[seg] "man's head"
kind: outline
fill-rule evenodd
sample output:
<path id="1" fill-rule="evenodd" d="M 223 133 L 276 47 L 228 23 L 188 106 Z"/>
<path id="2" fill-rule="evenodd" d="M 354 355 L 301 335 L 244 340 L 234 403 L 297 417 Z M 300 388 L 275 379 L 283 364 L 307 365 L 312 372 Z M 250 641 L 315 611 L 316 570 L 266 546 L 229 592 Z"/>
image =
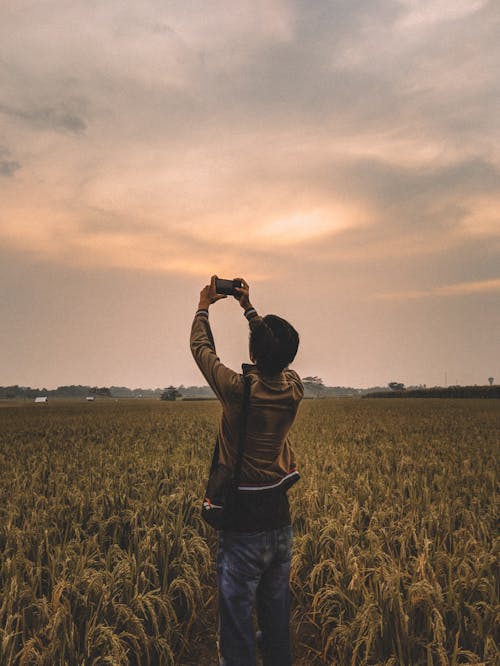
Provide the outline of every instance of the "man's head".
<path id="1" fill-rule="evenodd" d="M 279 373 L 292 362 L 296 355 L 299 343 L 299 335 L 292 325 L 277 315 L 267 315 L 251 330 L 250 339 L 250 355 L 261 373 L 265 375 L 273 375 Z"/>

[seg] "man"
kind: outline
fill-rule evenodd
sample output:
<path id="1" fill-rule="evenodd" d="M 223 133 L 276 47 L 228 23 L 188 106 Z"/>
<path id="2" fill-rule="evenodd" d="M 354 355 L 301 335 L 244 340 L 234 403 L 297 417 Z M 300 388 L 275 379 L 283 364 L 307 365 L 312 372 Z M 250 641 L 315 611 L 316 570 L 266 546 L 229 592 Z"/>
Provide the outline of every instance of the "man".
<path id="1" fill-rule="evenodd" d="M 288 367 L 295 357 L 299 342 L 297 331 L 285 320 L 274 315 L 260 317 L 250 302 L 249 287 L 245 280 L 238 278 L 243 287 L 235 289 L 235 297 L 243 309 L 250 326 L 250 355 L 253 365 L 242 365 L 243 372 L 250 384 L 247 425 L 236 512 L 231 530 L 220 530 L 217 563 L 219 606 L 219 657 L 221 666 L 256 666 L 256 644 L 252 615 L 256 607 L 264 666 L 290 666 L 289 616 L 290 606 L 289 579 L 292 542 L 293 535 L 286 491 L 299 477 L 288 435 L 304 392 L 300 376 Z M 219 462 L 233 468 L 236 459 L 244 385 L 244 376 L 223 365 L 217 356 L 208 317 L 209 306 L 226 297 L 216 293 L 215 284 L 216 276 L 212 276 L 211 283 L 203 288 L 191 332 L 191 349 L 196 363 L 222 405 L 222 415 L 219 430 Z"/>

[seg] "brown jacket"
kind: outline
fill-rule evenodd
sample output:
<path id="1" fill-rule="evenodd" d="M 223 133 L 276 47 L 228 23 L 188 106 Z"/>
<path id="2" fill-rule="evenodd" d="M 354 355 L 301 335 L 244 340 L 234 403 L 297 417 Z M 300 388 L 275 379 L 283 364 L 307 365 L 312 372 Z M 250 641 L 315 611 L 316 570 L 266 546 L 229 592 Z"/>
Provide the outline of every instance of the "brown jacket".
<path id="1" fill-rule="evenodd" d="M 261 490 L 281 486 L 288 487 L 299 478 L 295 460 L 288 436 L 304 392 L 302 381 L 296 372 L 288 368 L 273 376 L 262 376 L 256 366 L 243 366 L 245 373 L 250 379 L 250 393 L 246 434 L 239 489 L 244 490 Z M 222 416 L 219 429 L 219 461 L 230 467 L 234 466 L 238 442 L 240 415 L 244 386 L 243 375 L 234 371 L 221 363 L 216 353 L 215 346 L 206 310 L 201 310 L 196 313 L 192 326 L 190 344 L 193 356 L 204 377 L 222 404 Z M 253 310 L 248 310 L 246 314 L 251 329 L 262 324 L 262 318 Z"/>

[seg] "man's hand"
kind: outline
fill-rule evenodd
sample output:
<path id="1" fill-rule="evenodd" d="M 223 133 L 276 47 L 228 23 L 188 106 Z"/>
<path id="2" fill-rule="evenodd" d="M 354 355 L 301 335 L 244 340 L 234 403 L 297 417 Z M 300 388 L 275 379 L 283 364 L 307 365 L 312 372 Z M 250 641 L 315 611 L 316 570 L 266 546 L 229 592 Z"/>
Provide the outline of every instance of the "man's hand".
<path id="1" fill-rule="evenodd" d="M 243 287 L 235 288 L 235 297 L 239 302 L 241 306 L 245 311 L 252 307 L 249 298 L 249 286 L 247 282 L 242 278 L 234 278 L 240 281 L 243 285 Z"/>
<path id="2" fill-rule="evenodd" d="M 205 286 L 200 293 L 200 299 L 198 309 L 208 309 L 209 305 L 219 300 L 228 297 L 225 295 L 216 293 L 215 281 L 217 277 L 215 275 L 211 277 L 211 281 L 210 285 Z"/>

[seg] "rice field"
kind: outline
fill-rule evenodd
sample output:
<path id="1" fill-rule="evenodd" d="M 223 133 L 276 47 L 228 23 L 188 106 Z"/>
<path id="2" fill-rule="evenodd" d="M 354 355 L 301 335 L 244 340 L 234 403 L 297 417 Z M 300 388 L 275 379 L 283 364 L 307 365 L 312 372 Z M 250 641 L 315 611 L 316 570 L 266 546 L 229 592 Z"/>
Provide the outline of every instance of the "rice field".
<path id="1" fill-rule="evenodd" d="M 103 401 L 94 403 L 55 401 L 44 405 L 6 402 L 0 405 L 0 665 L 215 665 L 215 534 L 200 520 L 199 511 L 219 415 L 216 402 Z M 500 401 L 491 400 L 331 400 L 309 400 L 302 404 L 292 437 L 303 479 L 290 492 L 296 534 L 291 579 L 293 601 L 292 632 L 296 665 L 413 665 L 500 664 L 499 617 L 498 458 L 500 439 Z"/>

